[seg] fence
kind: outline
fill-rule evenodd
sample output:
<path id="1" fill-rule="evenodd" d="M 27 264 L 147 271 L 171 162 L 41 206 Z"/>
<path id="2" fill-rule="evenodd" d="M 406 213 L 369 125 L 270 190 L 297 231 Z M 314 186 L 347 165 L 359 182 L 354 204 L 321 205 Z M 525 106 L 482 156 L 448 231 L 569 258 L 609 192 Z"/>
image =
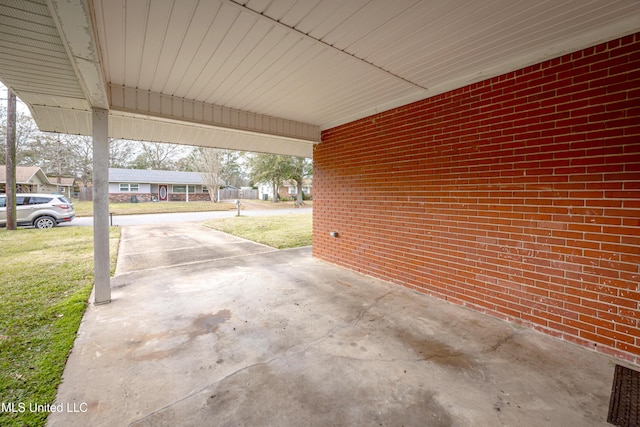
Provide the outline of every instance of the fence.
<path id="1" fill-rule="evenodd" d="M 240 199 L 258 199 L 258 189 L 219 189 L 219 200 Z"/>

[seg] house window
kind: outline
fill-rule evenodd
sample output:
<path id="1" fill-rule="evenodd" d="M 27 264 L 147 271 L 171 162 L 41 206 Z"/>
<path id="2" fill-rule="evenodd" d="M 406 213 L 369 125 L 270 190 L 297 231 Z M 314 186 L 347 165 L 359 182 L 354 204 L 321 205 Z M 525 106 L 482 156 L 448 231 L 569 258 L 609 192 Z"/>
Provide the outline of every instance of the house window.
<path id="1" fill-rule="evenodd" d="M 119 187 L 120 192 L 138 192 L 139 190 L 139 184 L 135 183 L 130 183 L 132 184 L 126 183 L 121 183 L 120 182 Z"/>
<path id="2" fill-rule="evenodd" d="M 173 193 L 186 193 L 186 186 L 184 185 L 173 185 Z M 195 186 L 193 185 L 189 185 L 188 188 L 188 192 L 191 193 L 195 193 Z"/>
<path id="3" fill-rule="evenodd" d="M 292 195 L 297 194 L 297 188 L 292 186 L 290 186 L 289 189 L 289 194 Z"/>

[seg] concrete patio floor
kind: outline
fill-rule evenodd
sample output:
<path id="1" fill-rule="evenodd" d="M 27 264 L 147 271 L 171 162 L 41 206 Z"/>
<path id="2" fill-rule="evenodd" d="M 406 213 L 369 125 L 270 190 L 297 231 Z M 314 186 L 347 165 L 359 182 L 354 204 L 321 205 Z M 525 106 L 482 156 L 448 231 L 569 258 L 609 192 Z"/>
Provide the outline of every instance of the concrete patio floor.
<path id="1" fill-rule="evenodd" d="M 485 426 L 605 426 L 615 362 L 609 358 L 571 344 L 314 259 L 309 248 L 280 251 L 192 224 L 175 225 L 123 227 L 117 274 L 112 280 L 112 303 L 88 308 L 59 388 L 57 402 L 76 410 L 50 414 L 48 426 Z"/>

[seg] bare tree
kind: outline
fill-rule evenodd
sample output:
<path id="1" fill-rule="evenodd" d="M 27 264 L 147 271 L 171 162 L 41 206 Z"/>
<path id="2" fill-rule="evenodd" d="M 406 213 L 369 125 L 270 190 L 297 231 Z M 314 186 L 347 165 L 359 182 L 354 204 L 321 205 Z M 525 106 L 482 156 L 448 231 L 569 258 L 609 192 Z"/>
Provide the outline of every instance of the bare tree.
<path id="1" fill-rule="evenodd" d="M 30 115 L 16 111 L 15 136 L 16 134 L 16 165 L 34 164 L 28 156 L 28 148 L 37 136 L 41 134 L 35 122 Z M 0 109 L 0 164 L 5 164 L 6 131 L 6 121 L 7 113 L 6 109 L 3 105 Z"/>
<path id="2" fill-rule="evenodd" d="M 66 139 L 66 143 L 69 151 L 71 153 L 72 159 L 70 163 L 70 170 L 71 174 L 82 183 L 82 188 L 86 189 L 92 178 L 93 162 L 93 148 L 91 139 L 89 137 L 69 135 Z"/>
<path id="3" fill-rule="evenodd" d="M 133 141 L 120 139 L 111 139 L 109 146 L 109 165 L 113 168 L 127 168 L 133 159 L 137 143 Z"/>
<path id="4" fill-rule="evenodd" d="M 73 155 L 69 149 L 68 140 L 74 136 L 64 134 L 37 132 L 21 147 L 20 158 L 20 164 L 31 165 L 36 165 L 42 168 L 45 173 L 51 177 L 55 177 L 68 176 L 72 175 L 71 163 L 73 162 Z"/>
<path id="5" fill-rule="evenodd" d="M 192 153 L 194 160 L 195 168 L 199 173 L 208 189 L 212 201 L 218 202 L 218 191 L 220 187 L 220 176 L 222 168 L 221 150 L 213 148 L 198 147 Z"/>
<path id="6" fill-rule="evenodd" d="M 142 142 L 140 146 L 142 151 L 137 157 L 133 163 L 133 166 L 139 169 L 170 170 L 175 168 L 174 159 L 183 149 L 180 145 L 164 143 L 150 142 Z"/>

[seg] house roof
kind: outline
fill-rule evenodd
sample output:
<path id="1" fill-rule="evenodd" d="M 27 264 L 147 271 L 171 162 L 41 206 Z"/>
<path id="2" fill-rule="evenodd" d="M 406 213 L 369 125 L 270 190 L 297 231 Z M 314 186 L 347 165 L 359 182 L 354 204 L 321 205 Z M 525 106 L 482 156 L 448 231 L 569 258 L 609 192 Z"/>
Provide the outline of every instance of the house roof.
<path id="1" fill-rule="evenodd" d="M 58 177 L 48 177 L 51 185 L 70 187 L 74 185 L 76 178 L 72 177 L 60 177 L 60 182 L 58 182 Z"/>
<path id="2" fill-rule="evenodd" d="M 51 183 L 46 174 L 42 171 L 40 167 L 36 166 L 16 166 L 16 184 L 31 184 L 31 180 L 34 176 L 39 174 L 41 181 L 45 184 L 49 184 Z M 6 183 L 6 165 L 0 165 L 0 183 Z"/>
<path id="3" fill-rule="evenodd" d="M 109 137 L 259 151 L 310 157 L 323 130 L 396 107 L 639 31 L 640 27 L 640 4 L 639 0 L 541 1 L 427 1 L 405 0 L 390 1 L 230 0 L 185 1 L 67 0 L 12 0 L 0 6 L 0 79 L 27 104 L 41 130 L 91 135 L 92 109 L 109 110 Z"/>
<path id="4" fill-rule="evenodd" d="M 109 168 L 109 182 L 136 183 L 176 184 L 193 184 L 200 185 L 204 184 L 204 180 L 200 174 L 196 172 L 170 171 L 160 170 L 134 169 L 129 169 Z"/>

